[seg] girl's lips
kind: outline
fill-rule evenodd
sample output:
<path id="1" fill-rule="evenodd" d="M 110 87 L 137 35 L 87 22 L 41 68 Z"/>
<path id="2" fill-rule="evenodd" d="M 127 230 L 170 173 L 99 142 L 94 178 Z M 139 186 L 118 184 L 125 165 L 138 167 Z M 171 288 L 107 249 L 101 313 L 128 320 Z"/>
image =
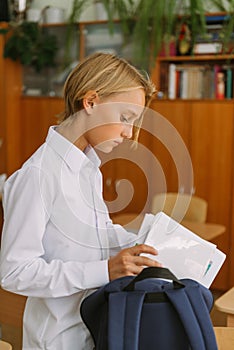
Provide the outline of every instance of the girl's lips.
<path id="1" fill-rule="evenodd" d="M 119 145 L 120 144 L 122 143 L 122 140 L 115 140 L 114 142 Z"/>

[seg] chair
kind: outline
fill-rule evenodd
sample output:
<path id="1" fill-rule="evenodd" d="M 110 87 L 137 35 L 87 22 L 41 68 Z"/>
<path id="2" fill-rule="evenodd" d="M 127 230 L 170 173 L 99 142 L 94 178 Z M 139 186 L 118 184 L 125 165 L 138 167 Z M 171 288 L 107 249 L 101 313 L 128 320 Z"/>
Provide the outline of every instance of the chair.
<path id="1" fill-rule="evenodd" d="M 224 313 L 226 316 L 226 321 L 227 319 L 226 325 L 229 327 L 233 327 L 234 330 L 234 287 L 233 287 L 227 291 L 218 298 L 215 301 L 215 306 L 218 311 Z"/>
<path id="2" fill-rule="evenodd" d="M 12 350 L 12 347 L 10 343 L 0 340 L 0 350 Z"/>
<path id="3" fill-rule="evenodd" d="M 214 330 L 218 347 L 219 350 L 233 350 L 234 348 L 234 327 L 214 327 Z"/>
<path id="4" fill-rule="evenodd" d="M 156 194 L 153 198 L 152 202 L 151 211 L 153 214 L 157 214 L 158 212 L 162 211 L 176 220 L 179 221 L 183 220 L 204 223 L 207 217 L 207 209 L 208 205 L 207 201 L 201 198 L 196 196 L 192 196 L 188 194 L 176 193 L 159 193 L 161 194 Z"/>

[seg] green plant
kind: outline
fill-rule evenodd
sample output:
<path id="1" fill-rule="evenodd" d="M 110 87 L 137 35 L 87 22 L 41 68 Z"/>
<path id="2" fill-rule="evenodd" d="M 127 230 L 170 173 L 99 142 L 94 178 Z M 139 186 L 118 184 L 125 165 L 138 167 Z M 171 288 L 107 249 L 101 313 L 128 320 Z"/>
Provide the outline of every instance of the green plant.
<path id="1" fill-rule="evenodd" d="M 88 6 L 91 1 L 92 0 L 73 0 L 72 9 L 67 22 L 66 36 L 65 45 L 65 51 L 64 62 L 63 66 L 66 67 L 70 65 L 71 63 L 71 50 L 73 43 L 74 36 L 76 35 L 76 23 L 78 22 L 83 10 L 85 6 Z"/>
<path id="2" fill-rule="evenodd" d="M 123 28 L 123 32 L 127 37 L 131 32 L 133 44 L 135 49 L 134 55 L 143 67 L 149 66 L 149 61 L 154 62 L 157 55 L 163 44 L 168 46 L 172 36 L 175 36 L 176 26 L 178 22 L 178 18 L 181 23 L 186 20 L 189 24 L 192 35 L 192 42 L 198 33 L 205 33 L 205 5 L 203 0 L 140 0 L 136 1 L 130 0 L 92 0 L 85 1 L 86 5 L 96 1 L 103 4 L 107 13 L 110 31 L 113 32 L 113 19 L 116 14 L 119 18 Z M 72 14 L 70 18 L 70 23 L 74 22 L 76 15 L 83 7 L 84 0 L 74 0 Z"/>
<path id="3" fill-rule="evenodd" d="M 233 39 L 232 35 L 234 31 L 234 0 L 212 0 L 213 3 L 219 11 L 226 13 L 227 13 L 227 15 L 224 21 L 222 30 L 220 34 L 221 39 L 223 43 L 223 50 L 224 52 L 229 51 L 228 45 L 231 40 L 233 41 Z"/>
<path id="4" fill-rule="evenodd" d="M 124 34 L 129 34 L 129 29 L 128 22 L 129 18 L 132 18 L 131 10 L 134 4 L 134 0 L 73 0 L 71 12 L 67 22 L 67 24 L 65 50 L 64 65 L 65 67 L 71 63 L 70 53 L 76 31 L 76 24 L 79 20 L 82 13 L 84 9 L 96 3 L 101 3 L 103 4 L 107 14 L 110 33 L 112 34 L 114 31 L 114 25 L 113 27 L 114 20 L 114 16 L 117 15 L 120 19 Z"/>
<path id="5" fill-rule="evenodd" d="M 136 49 L 136 54 L 142 58 L 142 60 L 149 60 L 150 64 L 154 63 L 155 59 L 163 45 L 168 49 L 171 39 L 178 36 L 177 26 L 180 24 L 185 23 L 189 25 L 191 33 L 191 44 L 192 44 L 197 34 L 205 33 L 205 6 L 203 0 L 180 0 L 176 1 L 172 0 L 140 0 L 135 10 L 136 24 L 134 30 L 134 41 Z"/>
<path id="6" fill-rule="evenodd" d="M 163 45 L 169 53 L 169 45 L 172 40 L 177 42 L 180 32 L 180 28 L 184 23 L 189 28 L 191 44 L 192 48 L 198 35 L 206 36 L 206 26 L 205 15 L 209 10 L 209 6 L 215 6 L 221 11 L 226 11 L 229 15 L 223 27 L 222 35 L 224 48 L 230 40 L 231 35 L 234 30 L 234 0 L 211 0 L 207 1 L 201 0 L 103 0 L 74 0 L 71 14 L 68 22 L 66 52 L 67 57 L 65 62 L 69 63 L 69 53 L 74 35 L 74 25 L 79 19 L 84 8 L 96 2 L 102 3 L 106 9 L 110 32 L 113 33 L 114 26 L 113 25 L 115 16 L 119 17 L 123 30 L 124 35 L 133 43 L 135 62 L 143 68 L 150 68 L 153 64 Z"/>
<path id="7" fill-rule="evenodd" d="M 18 60 L 24 65 L 29 65 L 33 67 L 35 71 L 40 72 L 44 67 L 55 66 L 55 57 L 58 47 L 56 37 L 48 34 L 45 28 L 40 27 L 37 23 L 33 22 L 22 21 L 24 22 L 12 24 L 9 29 L 9 37 L 6 41 L 4 49 L 4 57 L 9 58 L 15 61 Z"/>

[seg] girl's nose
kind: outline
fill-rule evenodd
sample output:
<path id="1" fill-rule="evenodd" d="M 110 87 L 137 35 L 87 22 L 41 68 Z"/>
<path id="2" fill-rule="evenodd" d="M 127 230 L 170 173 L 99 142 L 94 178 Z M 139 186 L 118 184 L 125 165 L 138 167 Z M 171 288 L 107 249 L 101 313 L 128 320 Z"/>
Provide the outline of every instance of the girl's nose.
<path id="1" fill-rule="evenodd" d="M 121 134 L 122 137 L 130 139 L 132 137 L 133 131 L 133 125 L 131 124 L 127 124 L 129 125 L 124 125 L 124 127 Z"/>

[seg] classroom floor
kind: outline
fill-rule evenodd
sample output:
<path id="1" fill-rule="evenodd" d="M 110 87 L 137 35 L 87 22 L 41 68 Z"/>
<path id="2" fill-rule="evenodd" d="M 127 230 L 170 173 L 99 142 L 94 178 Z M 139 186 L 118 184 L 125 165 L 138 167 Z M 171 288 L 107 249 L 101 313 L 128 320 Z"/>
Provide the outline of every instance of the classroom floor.
<path id="1" fill-rule="evenodd" d="M 13 350 L 22 350 L 21 340 L 22 338 L 22 332 L 20 328 L 13 326 L 2 324 L 1 327 L 1 335 L 3 340 L 7 341 L 12 344 L 13 348 Z M 214 306 L 211 312 L 211 318 L 214 326 L 225 326 L 226 324 L 226 319 L 225 315 L 217 310 L 216 310 Z M 212 291 L 215 299 L 217 298 L 223 293 L 215 291 Z"/>

